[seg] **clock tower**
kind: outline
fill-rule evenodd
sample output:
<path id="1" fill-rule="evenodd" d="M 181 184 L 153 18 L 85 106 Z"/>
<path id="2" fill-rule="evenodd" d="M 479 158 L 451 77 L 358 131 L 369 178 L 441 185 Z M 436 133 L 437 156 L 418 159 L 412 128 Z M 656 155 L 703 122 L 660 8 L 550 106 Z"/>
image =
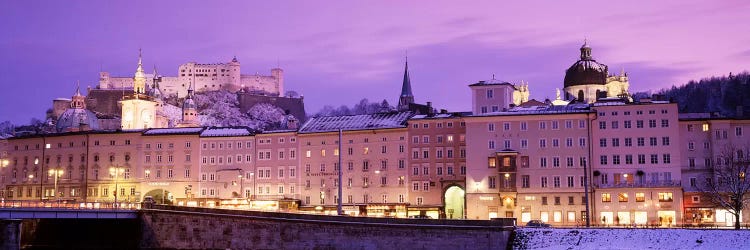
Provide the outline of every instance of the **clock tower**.
<path id="1" fill-rule="evenodd" d="M 157 127 L 156 116 L 157 112 L 157 102 L 155 102 L 151 96 L 146 95 L 145 86 L 146 76 L 143 70 L 141 53 L 139 49 L 138 65 L 134 76 L 133 95 L 124 97 L 119 103 L 122 111 L 121 120 L 121 129 L 144 129 Z"/>

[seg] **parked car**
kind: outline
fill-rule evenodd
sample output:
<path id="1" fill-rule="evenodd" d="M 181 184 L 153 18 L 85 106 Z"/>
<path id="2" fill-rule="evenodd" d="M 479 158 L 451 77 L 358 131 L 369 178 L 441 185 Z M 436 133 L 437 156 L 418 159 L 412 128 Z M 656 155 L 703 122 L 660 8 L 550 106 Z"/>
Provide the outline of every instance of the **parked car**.
<path id="1" fill-rule="evenodd" d="M 416 219 L 432 219 L 432 217 L 425 215 L 411 215 L 413 216 L 409 216 L 409 218 Z"/>
<path id="2" fill-rule="evenodd" d="M 529 220 L 531 221 L 527 222 L 526 227 L 530 227 L 547 228 L 551 226 L 552 225 L 543 222 L 540 220 Z"/>

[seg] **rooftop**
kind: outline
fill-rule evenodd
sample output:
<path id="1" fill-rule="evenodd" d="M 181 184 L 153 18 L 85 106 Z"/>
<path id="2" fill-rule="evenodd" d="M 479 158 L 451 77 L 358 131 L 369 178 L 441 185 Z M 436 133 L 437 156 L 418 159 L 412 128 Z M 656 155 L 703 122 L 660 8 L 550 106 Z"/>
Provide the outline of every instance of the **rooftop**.
<path id="1" fill-rule="evenodd" d="M 316 117 L 309 120 L 303 125 L 299 131 L 299 133 L 313 133 L 338 131 L 340 129 L 346 131 L 376 129 L 401 128 L 405 128 L 407 120 L 412 116 L 412 112 L 391 112 L 389 113 L 381 113 L 361 115 L 343 116 Z"/>
<path id="2" fill-rule="evenodd" d="M 191 127 L 189 128 L 159 128 L 149 129 L 144 132 L 143 131 L 143 135 L 166 135 L 187 134 L 198 134 L 205 129 L 202 127 Z"/>
<path id="3" fill-rule="evenodd" d="M 202 131 L 200 135 L 202 137 L 222 137 L 243 136 L 251 136 L 255 134 L 255 131 L 251 131 L 248 127 L 210 127 Z"/>

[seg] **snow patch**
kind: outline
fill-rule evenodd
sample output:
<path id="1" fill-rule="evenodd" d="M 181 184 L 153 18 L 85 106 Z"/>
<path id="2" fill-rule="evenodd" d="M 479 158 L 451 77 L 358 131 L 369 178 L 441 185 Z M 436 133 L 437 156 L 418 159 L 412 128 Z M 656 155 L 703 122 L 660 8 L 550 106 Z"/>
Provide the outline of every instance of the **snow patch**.
<path id="1" fill-rule="evenodd" d="M 691 229 L 626 229 L 622 228 L 602 229 L 539 229 L 524 228 L 517 229 L 513 243 L 513 249 L 544 249 L 549 250 L 566 249 L 662 249 L 666 250 L 675 249 L 750 249 L 750 241 L 744 240 L 750 237 L 750 231 L 746 230 Z"/>

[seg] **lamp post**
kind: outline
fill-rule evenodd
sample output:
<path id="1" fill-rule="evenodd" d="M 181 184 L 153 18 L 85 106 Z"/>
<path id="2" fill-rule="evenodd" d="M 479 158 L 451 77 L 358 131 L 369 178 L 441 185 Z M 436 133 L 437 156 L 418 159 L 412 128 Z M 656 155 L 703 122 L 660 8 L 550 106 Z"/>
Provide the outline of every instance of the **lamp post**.
<path id="1" fill-rule="evenodd" d="M 116 208 L 118 203 L 117 199 L 118 193 L 117 195 L 118 189 L 118 177 L 121 172 L 124 172 L 124 168 L 120 167 L 110 167 L 109 169 L 110 175 L 114 175 L 115 186 L 114 195 L 114 208 Z"/>
<path id="2" fill-rule="evenodd" d="M 54 177 L 54 192 L 53 196 L 59 201 L 58 188 L 58 178 L 64 174 L 64 171 L 61 169 L 50 169 L 48 172 L 50 173 L 48 174 Z"/>
<path id="3" fill-rule="evenodd" d="M 245 198 L 245 195 L 243 187 L 244 177 L 242 174 L 239 174 L 238 176 L 240 184 L 240 192 L 238 192 L 240 197 L 243 198 Z"/>
<path id="4" fill-rule="evenodd" d="M 250 172 L 250 175 L 253 180 L 252 179 L 253 183 L 253 189 L 251 193 L 251 200 L 255 200 L 255 195 L 256 183 L 255 174 L 254 172 Z"/>

